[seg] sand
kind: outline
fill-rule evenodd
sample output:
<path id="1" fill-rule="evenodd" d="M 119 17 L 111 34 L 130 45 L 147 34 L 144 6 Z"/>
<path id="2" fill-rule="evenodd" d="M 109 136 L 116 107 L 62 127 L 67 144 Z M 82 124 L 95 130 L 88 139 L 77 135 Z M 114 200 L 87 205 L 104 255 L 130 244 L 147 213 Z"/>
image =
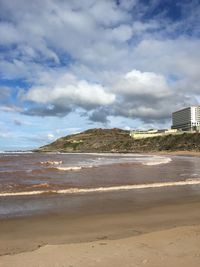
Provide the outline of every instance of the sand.
<path id="1" fill-rule="evenodd" d="M 184 156 L 192 156 L 199 157 L 200 155 L 200 151 L 190 151 L 184 150 L 186 151 L 179 150 L 181 151 L 159 151 L 155 153 L 148 153 L 146 154 L 159 155 L 164 155 L 171 156 L 169 155 Z"/>
<path id="2" fill-rule="evenodd" d="M 179 202 L 174 201 L 170 205 L 165 203 L 155 206 L 137 210 L 137 209 L 124 213 L 121 211 L 112 213 L 79 215 L 54 214 L 43 216 L 0 220 L 0 254 L 0 267 L 28 267 L 41 267 L 112 266 L 150 266 L 154 267 L 161 266 L 200 267 L 200 200 L 197 198 Z"/>
<path id="3" fill-rule="evenodd" d="M 181 227 L 150 233 L 128 238 L 113 240 L 102 240 L 91 242 L 77 244 L 55 245 L 47 245 L 32 252 L 22 253 L 10 256 L 2 256 L 0 259 L 0 266 L 5 267 L 37 267 L 73 267 L 78 266 L 82 267 L 99 266 L 113 266 L 118 267 L 125 266 L 140 266 L 155 267 L 160 266 L 165 267 L 179 267 L 196 267 L 200 266 L 200 226 L 189 226 L 187 227 Z"/>

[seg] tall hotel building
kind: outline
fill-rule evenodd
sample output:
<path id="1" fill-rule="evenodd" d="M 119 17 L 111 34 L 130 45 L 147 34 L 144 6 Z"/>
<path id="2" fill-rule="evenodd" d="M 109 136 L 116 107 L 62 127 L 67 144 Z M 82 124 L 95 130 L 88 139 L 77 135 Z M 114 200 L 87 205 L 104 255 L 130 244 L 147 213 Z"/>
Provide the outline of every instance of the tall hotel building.
<path id="1" fill-rule="evenodd" d="M 179 129 L 185 131 L 200 130 L 200 106 L 191 106 L 175 112 L 173 113 L 172 114 L 172 129 Z"/>

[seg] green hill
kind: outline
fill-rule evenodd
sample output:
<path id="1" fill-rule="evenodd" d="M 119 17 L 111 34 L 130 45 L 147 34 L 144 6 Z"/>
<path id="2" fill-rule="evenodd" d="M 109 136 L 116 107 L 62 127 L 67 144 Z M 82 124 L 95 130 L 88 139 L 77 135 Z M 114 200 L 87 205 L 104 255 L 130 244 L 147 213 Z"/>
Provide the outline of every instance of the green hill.
<path id="1" fill-rule="evenodd" d="M 115 128 L 113 129 L 91 129 L 78 134 L 70 135 L 58 139 L 54 142 L 48 145 L 41 147 L 36 151 L 43 152 L 57 151 L 62 152 L 145 152 L 168 151 L 200 151 L 200 134 L 198 133 L 188 134 L 190 133 L 185 133 L 181 135 L 172 135 L 156 137 L 147 138 L 138 140 L 131 138 L 128 131 L 120 129 Z"/>

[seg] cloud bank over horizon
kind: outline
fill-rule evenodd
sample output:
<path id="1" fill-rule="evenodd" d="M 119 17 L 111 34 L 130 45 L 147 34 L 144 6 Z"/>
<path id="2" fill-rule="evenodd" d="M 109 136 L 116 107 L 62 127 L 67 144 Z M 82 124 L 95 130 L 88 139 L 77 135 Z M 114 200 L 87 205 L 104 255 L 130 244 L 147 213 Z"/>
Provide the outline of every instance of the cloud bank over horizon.
<path id="1" fill-rule="evenodd" d="M 100 0 L 65 1 L 61 0 L 28 1 L 24 0 L 0 0 L 0 113 L 2 119 L 0 123 L 0 148 L 6 149 L 5 142 L 12 139 L 11 148 L 32 147 L 42 144 L 47 140 L 52 140 L 59 136 L 93 127 L 116 127 L 127 128 L 170 127 L 171 112 L 182 107 L 199 103 L 200 85 L 200 70 L 199 66 L 200 58 L 200 7 L 199 0 L 166 0 Z"/>

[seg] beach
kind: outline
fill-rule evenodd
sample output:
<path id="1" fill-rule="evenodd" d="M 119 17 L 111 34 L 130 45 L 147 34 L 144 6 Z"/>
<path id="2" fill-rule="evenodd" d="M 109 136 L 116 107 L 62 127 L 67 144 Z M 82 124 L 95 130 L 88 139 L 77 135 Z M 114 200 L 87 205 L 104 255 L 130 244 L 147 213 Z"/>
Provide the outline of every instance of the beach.
<path id="1" fill-rule="evenodd" d="M 124 160 L 120 163 L 118 159 L 116 164 L 99 165 L 92 168 L 84 168 L 77 171 L 56 171 L 42 166 L 30 177 L 30 170 L 27 175 L 20 170 L 23 178 L 18 185 L 5 192 L 8 185 L 4 180 L 4 190 L 1 191 L 0 220 L 0 266 L 63 266 L 173 266 L 200 266 L 200 184 L 190 184 L 200 178 L 199 161 L 199 156 L 170 156 L 170 162 L 165 154 L 164 158 L 142 158 L 138 155 L 133 159 L 133 163 Z M 68 193 L 60 194 L 50 191 L 49 188 L 56 190 L 73 188 L 80 189 L 91 189 L 98 188 L 98 192 L 94 190 L 85 192 L 79 190 L 72 194 Z M 47 190 L 45 194 L 27 195 L 14 195 L 10 194 L 34 190 Z M 38 156 L 32 155 L 26 156 L 22 158 L 30 166 Z M 57 161 L 60 156 L 64 162 L 64 156 L 49 155 Z M 104 191 L 104 189 L 114 187 L 121 190 Z M 16 173 L 9 176 L 9 186 Z M 38 166 L 37 161 L 32 166 Z M 44 182 L 50 185 L 44 187 Z M 171 183 L 171 186 L 166 186 L 166 183 Z M 126 189 L 127 184 L 132 187 Z M 67 182 L 71 185 L 66 187 Z M 156 184 L 160 186 L 151 186 Z"/>
<path id="2" fill-rule="evenodd" d="M 200 260 L 200 253 L 198 248 L 200 245 L 200 227 L 184 227 L 142 235 L 141 236 L 109 241 L 99 241 L 88 243 L 64 245 L 48 245 L 33 252 L 24 253 L 13 256 L 4 256 L 1 260 L 0 266 L 10 267 L 11 266 L 21 267 L 30 266 L 52 267 L 59 266 L 65 267 L 66 266 L 115 266 L 147 266 L 151 267 L 160 266 L 173 266 L 171 267 L 181 266 L 185 267 L 189 266 L 194 267 L 199 266 Z"/>
<path id="3" fill-rule="evenodd" d="M 117 212 L 106 214 L 96 214 L 73 216 L 70 217 L 62 214 L 6 220 L 0 222 L 0 231 L 1 235 L 0 246 L 0 250 L 2 254 L 0 258 L 0 266 L 83 266 L 173 266 L 199 266 L 200 262 L 200 217 L 199 213 L 200 203 L 197 199 L 189 199 L 187 204 L 183 201 L 169 204 L 171 205 L 162 204 L 155 207 L 149 207 L 139 211 L 131 212 Z"/>

